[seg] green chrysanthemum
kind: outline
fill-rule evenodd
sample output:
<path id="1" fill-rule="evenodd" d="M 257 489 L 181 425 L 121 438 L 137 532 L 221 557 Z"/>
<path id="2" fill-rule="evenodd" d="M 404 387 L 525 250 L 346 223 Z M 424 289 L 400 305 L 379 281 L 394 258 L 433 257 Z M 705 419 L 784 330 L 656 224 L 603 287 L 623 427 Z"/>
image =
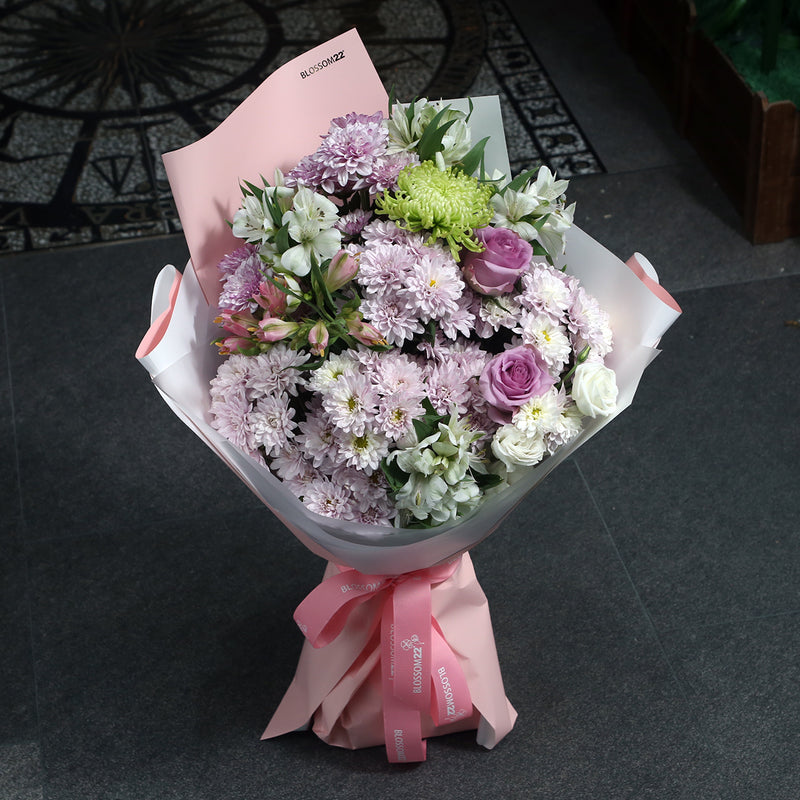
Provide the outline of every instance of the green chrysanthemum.
<path id="1" fill-rule="evenodd" d="M 437 239 L 445 239 L 456 261 L 462 248 L 478 252 L 483 247 L 475 237 L 474 230 L 488 225 L 493 215 L 493 209 L 488 202 L 494 191 L 490 185 L 480 183 L 476 178 L 451 168 L 441 170 L 431 161 L 426 161 L 418 165 L 406 167 L 397 178 L 398 189 L 392 193 L 387 191 L 375 201 L 377 213 L 386 215 L 403 229 L 413 232 L 431 232 L 427 244 L 431 244 Z"/>

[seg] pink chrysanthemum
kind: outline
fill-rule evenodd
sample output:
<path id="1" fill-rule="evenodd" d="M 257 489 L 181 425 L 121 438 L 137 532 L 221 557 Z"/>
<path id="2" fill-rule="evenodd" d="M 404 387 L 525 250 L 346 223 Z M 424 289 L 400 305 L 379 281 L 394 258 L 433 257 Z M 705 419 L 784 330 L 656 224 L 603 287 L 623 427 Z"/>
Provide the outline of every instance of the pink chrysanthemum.
<path id="1" fill-rule="evenodd" d="M 522 290 L 518 296 L 519 303 L 529 310 L 547 314 L 555 320 L 561 320 L 568 308 L 572 299 L 572 294 L 569 287 L 562 278 L 562 274 L 548 265 L 536 265 L 527 273 L 522 276 Z"/>
<path id="2" fill-rule="evenodd" d="M 324 476 L 320 476 L 309 484 L 306 489 L 306 493 L 302 499 L 303 503 L 312 511 L 323 516 L 340 519 L 352 519 L 353 494 L 343 486 Z"/>
<path id="3" fill-rule="evenodd" d="M 407 304 L 397 293 L 387 292 L 373 296 L 367 296 L 363 301 L 361 307 L 363 318 L 374 326 L 389 344 L 400 346 L 406 341 L 411 339 L 416 335 L 424 332 L 424 328 Z"/>
<path id="4" fill-rule="evenodd" d="M 274 345 L 266 352 L 253 357 L 243 357 L 249 359 L 249 373 L 247 381 L 247 386 L 253 398 L 286 392 L 294 396 L 305 383 L 305 378 L 301 370 L 295 369 L 309 359 L 309 354 L 294 350 L 284 343 L 280 342 Z"/>
<path id="5" fill-rule="evenodd" d="M 260 398 L 255 404 L 247 419 L 251 432 L 252 440 L 256 447 L 263 447 L 267 455 L 277 455 L 281 450 L 294 435 L 295 424 L 293 420 L 295 411 L 289 404 L 288 397 L 284 395 L 271 395 Z"/>
<path id="6" fill-rule="evenodd" d="M 378 412 L 376 418 L 376 422 L 382 432 L 392 441 L 396 441 L 410 432 L 413 426 L 413 420 L 424 415 L 424 411 L 420 399 L 403 393 L 397 393 L 385 396 L 379 401 Z"/>
<path id="7" fill-rule="evenodd" d="M 365 209 L 356 209 L 339 217 L 334 227 L 338 229 L 347 240 L 352 240 L 360 235 L 364 227 L 372 217 L 372 212 Z"/>
<path id="8" fill-rule="evenodd" d="M 296 436 L 295 440 L 297 444 L 303 451 L 315 468 L 319 468 L 325 461 L 333 461 L 335 451 L 334 430 L 335 426 L 321 410 L 316 413 L 309 413 L 304 421 L 299 423 L 300 434 Z"/>
<path id="9" fill-rule="evenodd" d="M 429 247 L 426 251 L 416 262 L 408 278 L 406 295 L 409 305 L 423 322 L 441 319 L 458 311 L 458 301 L 465 287 L 458 268 L 454 260 L 442 250 Z"/>
<path id="10" fill-rule="evenodd" d="M 435 365 L 431 370 L 427 378 L 428 396 L 431 403 L 438 414 L 450 414 L 454 405 L 461 415 L 468 412 L 468 401 L 471 393 L 469 384 L 458 364 L 451 362 Z"/>
<path id="11" fill-rule="evenodd" d="M 248 452 L 252 452 L 255 448 L 252 441 L 248 418 L 251 406 L 245 395 L 244 390 L 239 390 L 218 396 L 211 404 L 210 411 L 212 416 L 211 425 L 236 446 Z"/>
<path id="12" fill-rule="evenodd" d="M 359 270 L 355 280 L 368 291 L 380 293 L 399 288 L 405 284 L 408 276 L 413 270 L 417 257 L 414 251 L 402 244 L 376 243 L 365 249 L 359 257 Z"/>

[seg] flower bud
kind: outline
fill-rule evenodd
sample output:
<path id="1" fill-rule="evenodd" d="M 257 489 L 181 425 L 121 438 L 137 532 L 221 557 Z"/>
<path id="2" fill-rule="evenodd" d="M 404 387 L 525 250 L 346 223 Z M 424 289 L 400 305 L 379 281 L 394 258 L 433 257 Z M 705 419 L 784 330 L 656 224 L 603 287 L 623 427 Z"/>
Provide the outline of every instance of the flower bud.
<path id="1" fill-rule="evenodd" d="M 275 342 L 286 338 L 294 334 L 299 329 L 299 324 L 290 320 L 284 320 L 276 318 L 265 318 L 259 324 L 258 340 L 265 342 Z"/>
<path id="2" fill-rule="evenodd" d="M 329 336 L 327 328 L 321 319 L 310 330 L 308 336 L 308 341 L 313 355 L 320 356 L 324 356 L 329 340 Z"/>
<path id="3" fill-rule="evenodd" d="M 386 341 L 380 332 L 372 325 L 363 321 L 363 319 L 354 316 L 346 319 L 348 333 L 360 342 L 368 346 L 383 345 L 387 345 Z"/>
<path id="4" fill-rule="evenodd" d="M 324 278 L 324 282 L 327 289 L 331 292 L 335 291 L 348 283 L 354 278 L 357 273 L 359 268 L 355 258 L 344 250 L 340 250 L 331 260 Z"/>

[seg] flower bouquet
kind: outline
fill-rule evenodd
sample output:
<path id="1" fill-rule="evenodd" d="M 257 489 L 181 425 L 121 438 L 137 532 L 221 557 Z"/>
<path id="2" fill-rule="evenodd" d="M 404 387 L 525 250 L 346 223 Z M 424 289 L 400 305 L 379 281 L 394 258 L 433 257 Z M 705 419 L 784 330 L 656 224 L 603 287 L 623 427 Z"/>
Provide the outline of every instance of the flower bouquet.
<path id="1" fill-rule="evenodd" d="M 479 743 L 491 748 L 512 728 L 516 715 L 505 696 L 486 601 L 473 572 L 467 551 L 492 532 L 539 480 L 630 403 L 660 336 L 681 312 L 641 256 L 624 265 L 572 224 L 574 208 L 565 202 L 566 184 L 544 168 L 510 178 L 497 98 L 400 104 L 388 98 L 354 30 L 281 67 L 206 139 L 164 157 L 192 258 L 183 275 L 167 266 L 156 281 L 150 330 L 136 353 L 166 401 L 312 551 L 329 561 L 324 579 L 294 614 L 307 640 L 293 682 L 264 734 L 265 738 L 308 726 L 332 745 L 360 747 L 384 743 L 391 761 L 424 761 L 426 737 L 477 727 Z"/>

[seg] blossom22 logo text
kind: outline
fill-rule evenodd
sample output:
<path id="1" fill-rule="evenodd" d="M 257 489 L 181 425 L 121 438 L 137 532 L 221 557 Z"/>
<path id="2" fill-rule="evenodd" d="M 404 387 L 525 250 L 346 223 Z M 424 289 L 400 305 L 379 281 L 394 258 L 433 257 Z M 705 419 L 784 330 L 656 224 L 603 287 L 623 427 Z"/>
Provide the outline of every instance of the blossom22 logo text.
<path id="1" fill-rule="evenodd" d="M 345 51 L 339 51 L 313 65 L 305 70 L 301 70 L 300 77 L 303 79 L 307 78 L 319 71 L 332 64 L 343 59 L 345 56 Z"/>

